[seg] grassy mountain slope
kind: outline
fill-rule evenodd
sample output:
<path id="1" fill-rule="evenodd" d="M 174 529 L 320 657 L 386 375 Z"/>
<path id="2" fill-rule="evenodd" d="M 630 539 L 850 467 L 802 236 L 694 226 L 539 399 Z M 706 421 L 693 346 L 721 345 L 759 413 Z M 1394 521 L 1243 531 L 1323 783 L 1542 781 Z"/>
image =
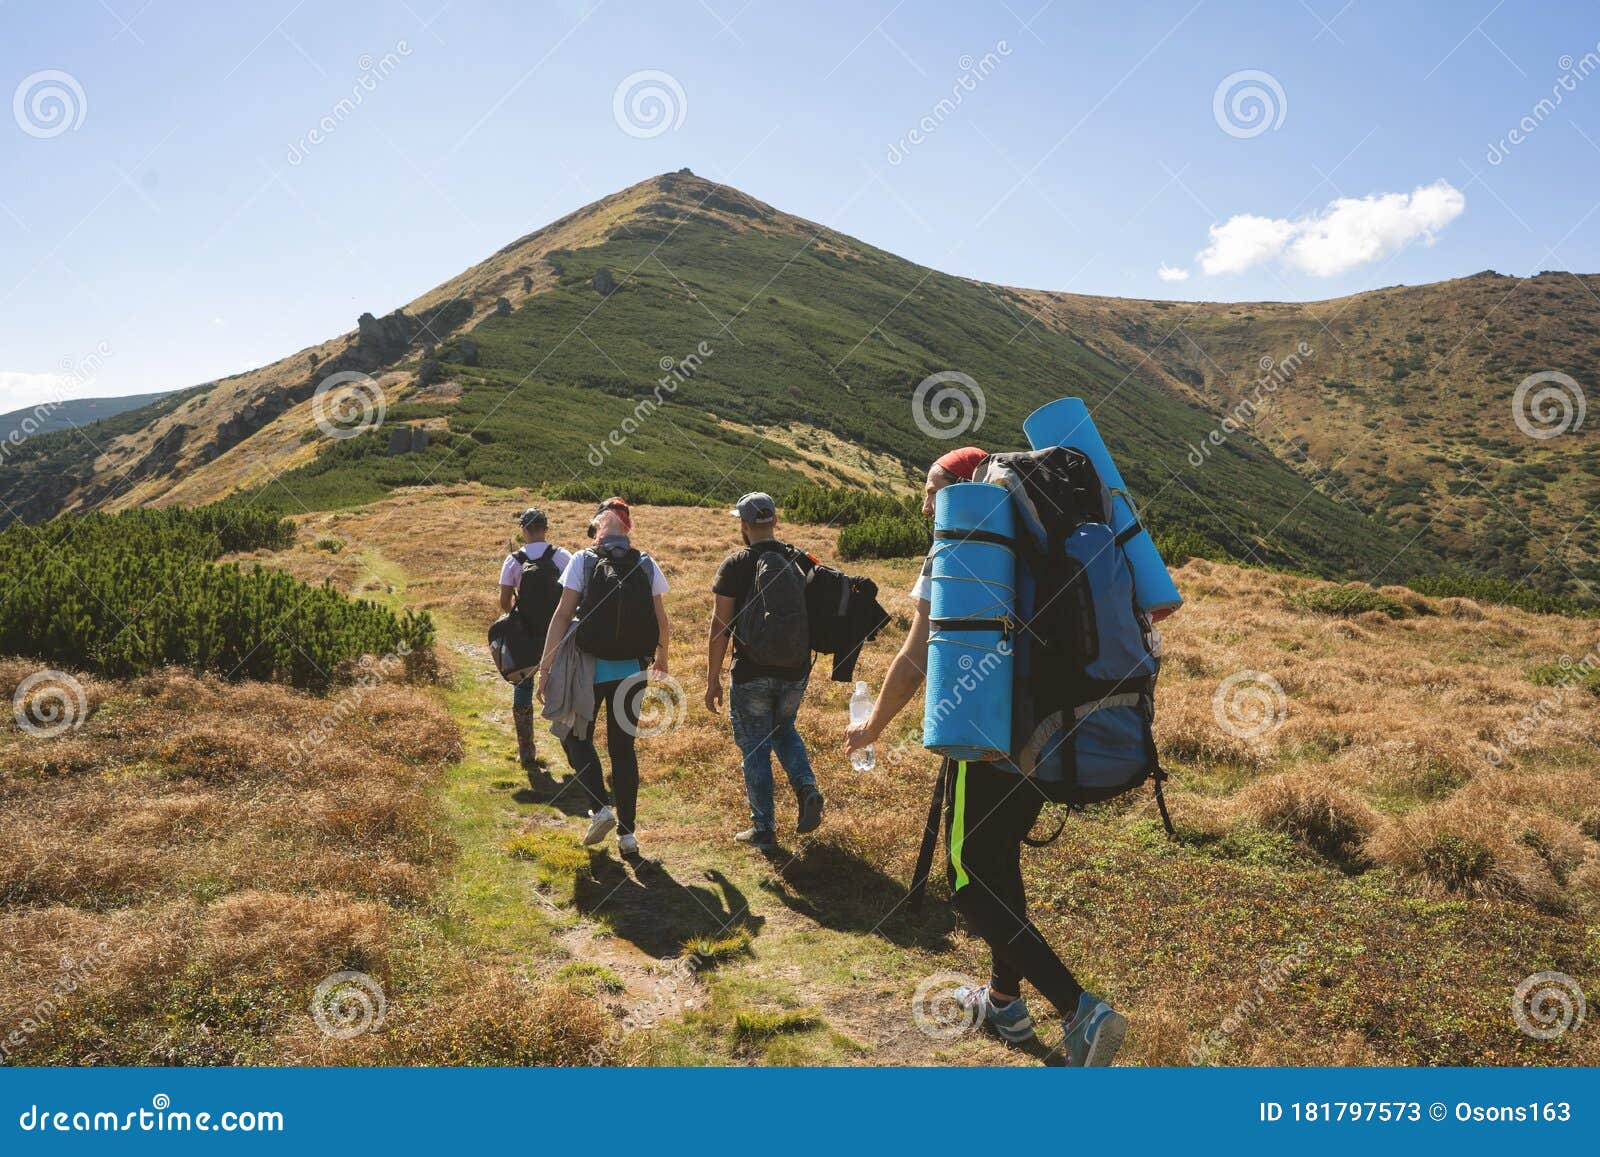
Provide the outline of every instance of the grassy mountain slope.
<path id="1" fill-rule="evenodd" d="M 754 485 L 781 489 L 804 478 L 901 490 L 947 442 L 919 429 L 911 398 L 919 382 L 939 370 L 967 373 L 984 392 L 984 422 L 959 439 L 1016 447 L 1026 412 L 1065 393 L 1084 396 L 1157 530 L 1189 529 L 1232 555 L 1310 570 L 1394 579 L 1450 563 L 1476 566 L 1553 591 L 1581 592 L 1593 530 L 1581 525 L 1548 559 L 1559 511 L 1593 503 L 1596 455 L 1586 433 L 1535 443 L 1510 424 L 1509 390 L 1542 357 L 1591 350 L 1595 311 L 1588 281 L 1483 277 L 1307 305 L 1197 305 L 1079 297 L 997 287 L 932 271 L 684 172 L 641 182 L 525 237 L 398 311 L 257 372 L 202 387 L 93 449 L 24 445 L 0 486 L 0 497 L 30 519 L 68 508 L 214 500 L 237 490 L 261 489 L 292 512 L 370 501 L 398 486 L 464 481 L 503 485 L 553 482 L 596 495 L 626 478 L 722 500 Z M 388 420 L 377 432 L 336 442 L 318 435 L 311 398 L 318 382 L 337 369 L 371 374 L 384 388 Z M 1302 339 L 1314 348 L 1261 412 L 1196 463 L 1195 450 L 1253 388 L 1262 356 L 1283 359 Z M 403 423 L 428 429 L 427 449 L 391 455 L 391 437 Z"/>
<path id="2" fill-rule="evenodd" d="M 1419 533 L 1455 562 L 1548 591 L 1597 596 L 1586 584 L 1600 584 L 1600 525 L 1582 518 L 1600 502 L 1600 445 L 1590 421 L 1550 437 L 1532 437 L 1516 423 L 1515 390 L 1529 375 L 1558 370 L 1591 392 L 1600 355 L 1600 277 L 1558 272 L 1519 279 L 1487 272 L 1463 279 L 1413 287 L 1394 287 L 1323 302 L 1212 304 L 1117 300 L 1056 294 L 1027 294 L 1042 323 L 1069 332 L 1217 413 L 1243 413 L 1246 429 L 1335 500 L 1379 517 L 1408 538 Z M 1561 427 L 1559 408 L 1541 423 L 1523 406 L 1529 427 L 1542 433 Z M 1261 399 L 1259 411 L 1238 406 Z"/>

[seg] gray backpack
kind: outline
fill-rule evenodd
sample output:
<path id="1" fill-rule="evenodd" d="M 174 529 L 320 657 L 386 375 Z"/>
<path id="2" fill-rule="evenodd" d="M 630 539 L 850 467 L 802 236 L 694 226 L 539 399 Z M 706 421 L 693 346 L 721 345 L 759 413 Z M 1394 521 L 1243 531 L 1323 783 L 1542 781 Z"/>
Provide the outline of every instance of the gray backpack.
<path id="1" fill-rule="evenodd" d="M 810 637 L 806 603 L 806 578 L 791 547 L 755 550 L 754 576 L 751 586 L 736 613 L 733 632 L 742 657 L 759 666 L 796 669 L 809 668 L 811 658 Z"/>

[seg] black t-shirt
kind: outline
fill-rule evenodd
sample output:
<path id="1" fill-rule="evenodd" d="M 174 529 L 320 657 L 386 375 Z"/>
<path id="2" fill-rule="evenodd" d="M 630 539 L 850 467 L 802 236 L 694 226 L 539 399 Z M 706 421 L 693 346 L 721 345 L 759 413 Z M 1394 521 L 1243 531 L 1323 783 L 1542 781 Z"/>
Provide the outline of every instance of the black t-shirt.
<path id="1" fill-rule="evenodd" d="M 735 618 L 754 582 L 756 555 L 763 550 L 788 550 L 788 546 L 774 539 L 756 543 L 731 554 L 721 564 L 713 582 L 713 594 L 735 598 Z M 810 667 L 790 668 L 766 666 L 754 663 L 742 656 L 736 639 L 733 646 L 734 655 L 730 676 L 731 682 L 738 683 L 764 677 L 795 681 L 807 677 Z M 804 571 L 809 569 L 809 561 L 803 553 L 796 552 L 796 560 Z"/>

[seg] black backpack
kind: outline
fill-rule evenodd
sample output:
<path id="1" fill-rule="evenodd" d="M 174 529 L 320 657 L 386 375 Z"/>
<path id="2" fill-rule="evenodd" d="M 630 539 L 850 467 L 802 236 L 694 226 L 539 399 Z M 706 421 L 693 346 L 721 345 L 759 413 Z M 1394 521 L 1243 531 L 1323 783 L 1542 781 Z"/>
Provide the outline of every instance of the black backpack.
<path id="1" fill-rule="evenodd" d="M 514 612 L 531 635 L 542 641 L 562 595 L 561 570 L 555 560 L 555 551 L 551 546 L 537 559 L 530 558 L 524 549 L 519 549 L 512 554 L 522 567 L 514 608 Z"/>
<path id="2" fill-rule="evenodd" d="M 652 656 L 659 642 L 659 628 L 654 609 L 649 568 L 644 565 L 639 551 L 630 547 L 592 548 L 584 552 L 589 575 L 577 613 L 576 643 L 583 651 L 603 659 L 638 659 Z"/>
<path id="3" fill-rule="evenodd" d="M 761 667 L 798 669 L 810 667 L 811 652 L 806 593 L 807 579 L 798 562 L 793 547 L 779 545 L 753 550 L 754 568 L 752 583 L 735 614 L 734 635 L 742 658 Z"/>

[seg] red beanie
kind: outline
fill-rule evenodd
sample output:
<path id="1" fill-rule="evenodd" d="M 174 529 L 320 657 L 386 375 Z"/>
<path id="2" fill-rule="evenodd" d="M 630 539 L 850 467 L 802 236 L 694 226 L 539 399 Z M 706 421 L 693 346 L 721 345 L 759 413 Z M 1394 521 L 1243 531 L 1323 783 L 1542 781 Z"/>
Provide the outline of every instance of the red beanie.
<path id="1" fill-rule="evenodd" d="M 596 511 L 596 518 L 608 511 L 615 513 L 622 523 L 626 531 L 630 533 L 632 528 L 630 507 L 622 497 L 615 496 L 600 503 Z"/>
<path id="2" fill-rule="evenodd" d="M 965 481 L 971 481 L 978 466 L 988 455 L 986 451 L 976 446 L 969 446 L 949 451 L 936 460 L 936 465 L 953 475 Z"/>

